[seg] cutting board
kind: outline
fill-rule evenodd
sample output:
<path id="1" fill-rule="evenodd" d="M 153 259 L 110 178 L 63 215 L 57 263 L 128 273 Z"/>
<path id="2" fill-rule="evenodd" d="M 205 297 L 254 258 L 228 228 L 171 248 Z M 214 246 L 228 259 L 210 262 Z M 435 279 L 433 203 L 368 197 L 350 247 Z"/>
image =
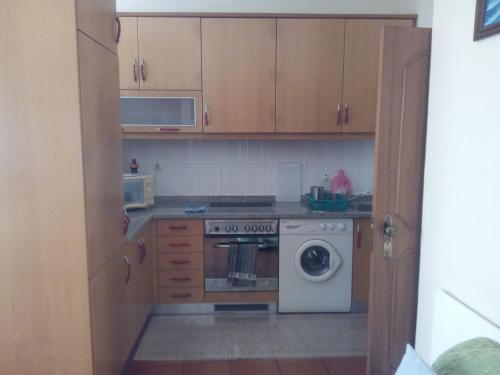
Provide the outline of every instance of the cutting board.
<path id="1" fill-rule="evenodd" d="M 276 201 L 281 202 L 298 202 L 301 200 L 302 188 L 302 163 L 286 162 L 278 162 L 276 165 Z"/>

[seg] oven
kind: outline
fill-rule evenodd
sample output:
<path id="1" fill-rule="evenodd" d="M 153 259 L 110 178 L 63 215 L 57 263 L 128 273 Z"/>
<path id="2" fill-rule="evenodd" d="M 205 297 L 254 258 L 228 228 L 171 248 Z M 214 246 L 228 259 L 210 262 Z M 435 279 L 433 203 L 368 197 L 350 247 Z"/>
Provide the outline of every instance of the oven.
<path id="1" fill-rule="evenodd" d="M 205 263 L 205 292 L 245 292 L 278 291 L 279 253 L 278 220 L 265 219 L 259 220 L 253 219 L 251 220 L 205 220 L 205 239 L 204 243 Z"/>

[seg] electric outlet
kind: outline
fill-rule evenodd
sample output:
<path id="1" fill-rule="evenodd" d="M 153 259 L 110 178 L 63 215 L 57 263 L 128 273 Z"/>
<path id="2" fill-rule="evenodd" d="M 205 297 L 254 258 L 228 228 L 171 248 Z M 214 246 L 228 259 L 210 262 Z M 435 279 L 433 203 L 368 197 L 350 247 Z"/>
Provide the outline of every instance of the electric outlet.
<path id="1" fill-rule="evenodd" d="M 154 171 L 158 172 L 161 171 L 161 166 L 159 162 L 155 162 L 154 169 Z"/>

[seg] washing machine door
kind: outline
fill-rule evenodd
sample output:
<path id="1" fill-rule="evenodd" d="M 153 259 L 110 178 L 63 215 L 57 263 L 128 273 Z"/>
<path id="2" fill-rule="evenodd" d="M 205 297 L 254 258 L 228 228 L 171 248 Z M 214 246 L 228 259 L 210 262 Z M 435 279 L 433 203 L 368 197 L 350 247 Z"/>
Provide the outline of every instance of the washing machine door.
<path id="1" fill-rule="evenodd" d="M 332 245 L 325 241 L 321 240 L 310 240 L 301 245 L 298 249 L 295 256 L 295 266 L 300 275 L 307 280 L 313 282 L 322 282 L 332 277 L 342 264 L 342 260 Z"/>

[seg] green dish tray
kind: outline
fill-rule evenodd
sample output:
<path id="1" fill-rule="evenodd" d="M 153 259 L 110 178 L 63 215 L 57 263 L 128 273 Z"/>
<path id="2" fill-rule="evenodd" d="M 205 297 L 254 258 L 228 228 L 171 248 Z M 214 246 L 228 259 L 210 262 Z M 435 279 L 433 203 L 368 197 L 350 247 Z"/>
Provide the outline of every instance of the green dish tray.
<path id="1" fill-rule="evenodd" d="M 314 199 L 311 194 L 307 193 L 305 195 L 307 203 L 311 210 L 320 211 L 347 211 L 349 208 L 349 201 L 344 195 L 340 194 L 335 194 L 336 199 L 318 200 Z"/>

